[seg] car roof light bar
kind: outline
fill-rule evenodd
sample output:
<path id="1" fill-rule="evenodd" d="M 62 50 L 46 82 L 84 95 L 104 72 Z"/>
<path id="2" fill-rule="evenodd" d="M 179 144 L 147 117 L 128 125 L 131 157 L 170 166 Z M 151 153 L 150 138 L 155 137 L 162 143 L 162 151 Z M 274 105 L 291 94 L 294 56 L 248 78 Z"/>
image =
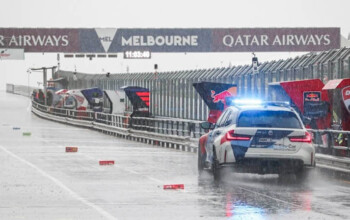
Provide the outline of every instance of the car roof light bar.
<path id="1" fill-rule="evenodd" d="M 234 105 L 262 105 L 263 103 L 263 101 L 259 99 L 234 99 L 233 102 Z"/>
<path id="2" fill-rule="evenodd" d="M 287 107 L 291 107 L 289 102 L 285 101 L 268 101 L 264 102 L 264 105 L 274 106 Z"/>
<path id="3" fill-rule="evenodd" d="M 226 99 L 226 102 L 230 104 L 228 105 L 240 107 L 241 106 L 273 106 L 286 107 L 290 107 L 290 103 L 285 101 L 265 101 L 258 99 L 238 99 L 232 98 L 234 99 Z"/>

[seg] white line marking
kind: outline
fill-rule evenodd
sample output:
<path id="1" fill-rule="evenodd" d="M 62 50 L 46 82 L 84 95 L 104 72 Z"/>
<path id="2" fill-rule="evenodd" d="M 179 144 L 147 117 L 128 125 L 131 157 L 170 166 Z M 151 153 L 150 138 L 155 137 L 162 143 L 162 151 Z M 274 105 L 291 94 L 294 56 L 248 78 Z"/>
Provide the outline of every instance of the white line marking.
<path id="1" fill-rule="evenodd" d="M 98 213 L 111 220 L 117 220 L 117 218 L 113 216 L 101 208 L 83 198 L 66 186 L 61 182 L 57 179 L 53 177 L 33 164 L 20 157 L 9 151 L 5 148 L 2 146 L 0 146 L 0 150 L 1 149 L 8 154 L 14 158 L 31 167 L 41 174 L 43 176 L 49 179 L 55 183 L 58 186 L 69 193 L 72 197 L 86 205 L 96 210 Z"/>

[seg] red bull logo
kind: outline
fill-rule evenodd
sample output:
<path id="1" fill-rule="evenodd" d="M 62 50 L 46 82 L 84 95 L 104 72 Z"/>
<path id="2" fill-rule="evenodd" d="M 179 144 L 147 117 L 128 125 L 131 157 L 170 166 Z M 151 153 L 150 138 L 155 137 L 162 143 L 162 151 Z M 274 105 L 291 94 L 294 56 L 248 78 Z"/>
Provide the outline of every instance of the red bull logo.
<path id="1" fill-rule="evenodd" d="M 312 93 L 311 93 L 307 95 L 307 98 L 318 98 L 318 94 Z"/>
<path id="2" fill-rule="evenodd" d="M 305 103 L 306 102 L 317 102 L 321 101 L 321 92 L 315 91 L 306 91 L 308 92 L 304 92 L 304 105 Z"/>
<path id="3" fill-rule="evenodd" d="M 213 98 L 213 102 L 216 103 L 220 102 L 221 101 L 224 105 L 225 103 L 225 98 L 231 96 L 235 96 L 237 93 L 237 89 L 236 87 L 232 87 L 219 93 L 215 94 L 216 92 L 213 90 L 211 90 L 211 97 Z"/>

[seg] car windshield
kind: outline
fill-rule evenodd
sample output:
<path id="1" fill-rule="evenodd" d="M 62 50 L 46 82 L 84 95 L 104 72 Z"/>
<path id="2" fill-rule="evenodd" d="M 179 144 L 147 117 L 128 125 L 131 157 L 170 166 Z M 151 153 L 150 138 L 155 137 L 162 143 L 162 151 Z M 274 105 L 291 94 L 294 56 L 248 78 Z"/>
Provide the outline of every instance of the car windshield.
<path id="1" fill-rule="evenodd" d="M 239 127 L 262 127 L 285 128 L 302 128 L 300 123 L 298 119 L 294 113 L 293 112 L 285 111 L 279 111 L 257 110 L 248 110 L 250 111 L 245 111 L 240 114 L 237 125 Z"/>

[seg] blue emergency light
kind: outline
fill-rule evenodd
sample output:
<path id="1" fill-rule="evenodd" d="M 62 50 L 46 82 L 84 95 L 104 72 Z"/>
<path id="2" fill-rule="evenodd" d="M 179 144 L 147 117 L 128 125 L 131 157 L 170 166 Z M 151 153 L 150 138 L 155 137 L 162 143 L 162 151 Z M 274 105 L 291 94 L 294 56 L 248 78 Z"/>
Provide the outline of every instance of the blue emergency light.
<path id="1" fill-rule="evenodd" d="M 226 100 L 226 104 L 230 106 L 237 106 L 241 107 L 246 106 L 275 106 L 286 107 L 290 107 L 290 103 L 289 102 L 281 101 L 264 101 L 260 99 L 240 98 L 231 97 L 227 97 Z"/>

